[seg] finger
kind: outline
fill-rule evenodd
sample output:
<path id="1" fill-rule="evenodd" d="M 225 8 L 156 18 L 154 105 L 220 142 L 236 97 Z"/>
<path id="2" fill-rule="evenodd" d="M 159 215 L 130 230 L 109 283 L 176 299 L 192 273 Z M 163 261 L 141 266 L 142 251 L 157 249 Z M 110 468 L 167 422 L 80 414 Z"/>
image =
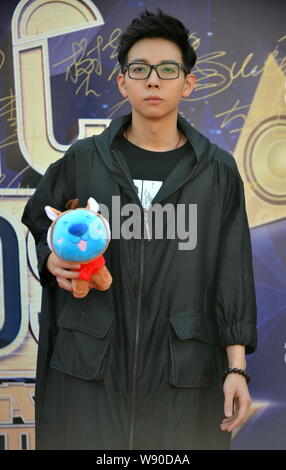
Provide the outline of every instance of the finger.
<path id="1" fill-rule="evenodd" d="M 220 426 L 222 431 L 226 431 L 231 432 L 235 429 L 236 426 L 232 423 L 227 425 L 222 425 Z"/>
<path id="2" fill-rule="evenodd" d="M 81 267 L 81 265 L 79 264 L 66 262 L 64 265 L 61 266 L 64 267 L 64 268 L 73 270 L 74 269 L 80 269 Z"/>
<path id="3" fill-rule="evenodd" d="M 66 260 L 63 259 L 56 256 L 53 259 L 53 263 L 56 267 L 70 269 L 80 269 L 81 265 L 79 262 L 73 262 Z"/>
<path id="4" fill-rule="evenodd" d="M 234 421 L 235 418 L 233 417 L 225 419 L 222 421 L 222 424 L 228 424 Z"/>
<path id="5" fill-rule="evenodd" d="M 59 286 L 60 287 L 70 292 L 72 292 L 72 283 L 66 279 L 59 277 L 57 277 L 57 281 Z"/>
<path id="6" fill-rule="evenodd" d="M 247 404 L 245 404 L 240 406 L 239 408 L 239 412 L 238 412 L 236 417 L 230 421 L 226 423 L 222 423 L 221 425 L 221 429 L 224 430 L 226 430 L 230 432 L 236 427 L 244 423 L 245 423 L 246 420 L 248 415 L 248 408 L 249 408 Z"/>
<path id="7" fill-rule="evenodd" d="M 225 418 L 222 420 L 222 423 L 226 423 L 231 422 L 237 417 L 238 413 L 238 409 L 236 408 L 231 417 Z"/>
<path id="8" fill-rule="evenodd" d="M 56 270 L 56 273 L 57 277 L 68 279 L 77 279 L 79 275 L 79 273 L 80 272 L 76 271 L 67 270 L 63 269 L 60 268 Z"/>
<path id="9" fill-rule="evenodd" d="M 220 425 L 221 426 L 225 426 L 223 427 L 227 426 L 228 427 L 233 424 L 236 418 L 235 417 L 231 417 L 231 418 L 226 419 L 228 420 L 223 420 Z"/>
<path id="10" fill-rule="evenodd" d="M 237 416 L 234 420 L 232 424 L 231 423 L 232 429 L 239 425 L 243 424 L 245 422 L 247 415 L 247 410 L 248 408 L 246 404 L 242 404 L 239 409 L 239 412 Z"/>
<path id="11" fill-rule="evenodd" d="M 81 265 L 77 264 L 63 263 L 61 263 L 57 265 L 57 269 L 74 270 L 79 270 L 81 267 Z"/>
<path id="12" fill-rule="evenodd" d="M 236 418 L 234 417 L 230 417 L 232 418 L 228 418 L 222 421 L 220 425 L 221 426 L 229 426 L 234 422 Z"/>
<path id="13" fill-rule="evenodd" d="M 225 416 L 227 417 L 231 417 L 233 414 L 233 394 L 231 393 L 225 393 L 224 411 Z"/>
<path id="14" fill-rule="evenodd" d="M 221 431 L 224 432 L 231 432 L 232 430 L 231 429 L 227 427 L 222 427 L 221 425 Z"/>

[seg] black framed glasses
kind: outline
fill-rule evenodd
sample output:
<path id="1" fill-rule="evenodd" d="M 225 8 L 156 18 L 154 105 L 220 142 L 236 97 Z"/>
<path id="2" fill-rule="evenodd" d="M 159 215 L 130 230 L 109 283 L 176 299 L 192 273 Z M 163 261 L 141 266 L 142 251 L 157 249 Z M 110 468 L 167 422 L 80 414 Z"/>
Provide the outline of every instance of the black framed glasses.
<path id="1" fill-rule="evenodd" d="M 175 62 L 155 64 L 138 63 L 132 62 L 134 63 L 128 63 L 125 67 L 123 72 L 124 74 L 127 69 L 129 78 L 137 80 L 143 80 L 149 78 L 151 73 L 152 69 L 155 69 L 157 74 L 160 79 L 166 80 L 170 80 L 177 79 L 179 76 L 180 69 L 187 73 L 183 65 Z"/>

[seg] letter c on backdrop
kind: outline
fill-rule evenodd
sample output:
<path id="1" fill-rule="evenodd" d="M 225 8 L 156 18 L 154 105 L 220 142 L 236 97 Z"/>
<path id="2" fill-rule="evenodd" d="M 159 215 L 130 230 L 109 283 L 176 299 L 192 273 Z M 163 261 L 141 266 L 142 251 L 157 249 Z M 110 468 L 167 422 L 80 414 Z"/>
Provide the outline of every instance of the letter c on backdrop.
<path id="1" fill-rule="evenodd" d="M 24 158 L 32 168 L 40 174 L 44 174 L 48 166 L 60 158 L 69 147 L 58 143 L 54 136 L 52 118 L 48 45 L 48 38 L 82 30 L 104 24 L 101 14 L 91 0 L 71 0 L 67 2 L 62 0 L 21 0 L 14 11 L 12 22 L 12 34 L 15 88 L 16 101 L 18 141 Z M 110 119 L 79 119 L 79 138 L 101 133 L 110 123 Z"/>

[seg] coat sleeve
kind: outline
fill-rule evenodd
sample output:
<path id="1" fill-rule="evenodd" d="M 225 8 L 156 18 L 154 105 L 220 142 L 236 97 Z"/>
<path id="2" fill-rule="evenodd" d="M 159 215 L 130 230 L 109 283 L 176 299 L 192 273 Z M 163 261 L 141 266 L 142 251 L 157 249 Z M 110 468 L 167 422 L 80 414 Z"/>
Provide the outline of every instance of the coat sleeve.
<path id="1" fill-rule="evenodd" d="M 36 190 L 25 206 L 21 221 L 26 225 L 33 236 L 35 241 L 37 255 L 38 267 L 40 282 L 43 287 L 52 285 L 56 281 L 55 277 L 45 268 L 46 261 L 51 251 L 48 246 L 47 241 L 47 232 L 50 225 L 51 221 L 47 216 L 44 209 L 45 205 L 49 205 L 61 211 L 65 210 L 65 205 L 67 200 L 75 196 L 71 195 L 70 183 L 72 168 L 70 160 L 71 152 L 68 151 L 65 156 L 49 166 L 45 174 L 40 181 Z"/>
<path id="2" fill-rule="evenodd" d="M 257 336 L 256 323 L 257 313 L 251 241 L 248 220 L 245 205 L 244 185 L 236 164 L 235 159 L 231 157 L 231 166 L 225 167 L 224 206 L 221 230 L 220 246 L 217 269 L 217 282 L 215 307 L 216 318 L 219 330 L 219 340 L 222 347 L 236 344 L 245 346 L 246 354 L 253 353 L 257 346 Z"/>

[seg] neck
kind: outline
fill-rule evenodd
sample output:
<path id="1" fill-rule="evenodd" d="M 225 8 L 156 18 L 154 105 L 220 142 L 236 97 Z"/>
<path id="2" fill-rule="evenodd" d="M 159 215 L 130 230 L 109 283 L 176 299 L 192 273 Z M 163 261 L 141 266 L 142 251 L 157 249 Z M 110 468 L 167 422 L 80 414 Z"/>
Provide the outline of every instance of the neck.
<path id="1" fill-rule="evenodd" d="M 130 126 L 127 131 L 128 140 L 138 146 L 147 150 L 160 151 L 165 151 L 172 150 L 186 142 L 186 139 L 177 128 L 177 112 L 172 115 L 157 119 L 151 119 L 141 115 L 133 111 L 132 114 L 132 121 Z"/>

